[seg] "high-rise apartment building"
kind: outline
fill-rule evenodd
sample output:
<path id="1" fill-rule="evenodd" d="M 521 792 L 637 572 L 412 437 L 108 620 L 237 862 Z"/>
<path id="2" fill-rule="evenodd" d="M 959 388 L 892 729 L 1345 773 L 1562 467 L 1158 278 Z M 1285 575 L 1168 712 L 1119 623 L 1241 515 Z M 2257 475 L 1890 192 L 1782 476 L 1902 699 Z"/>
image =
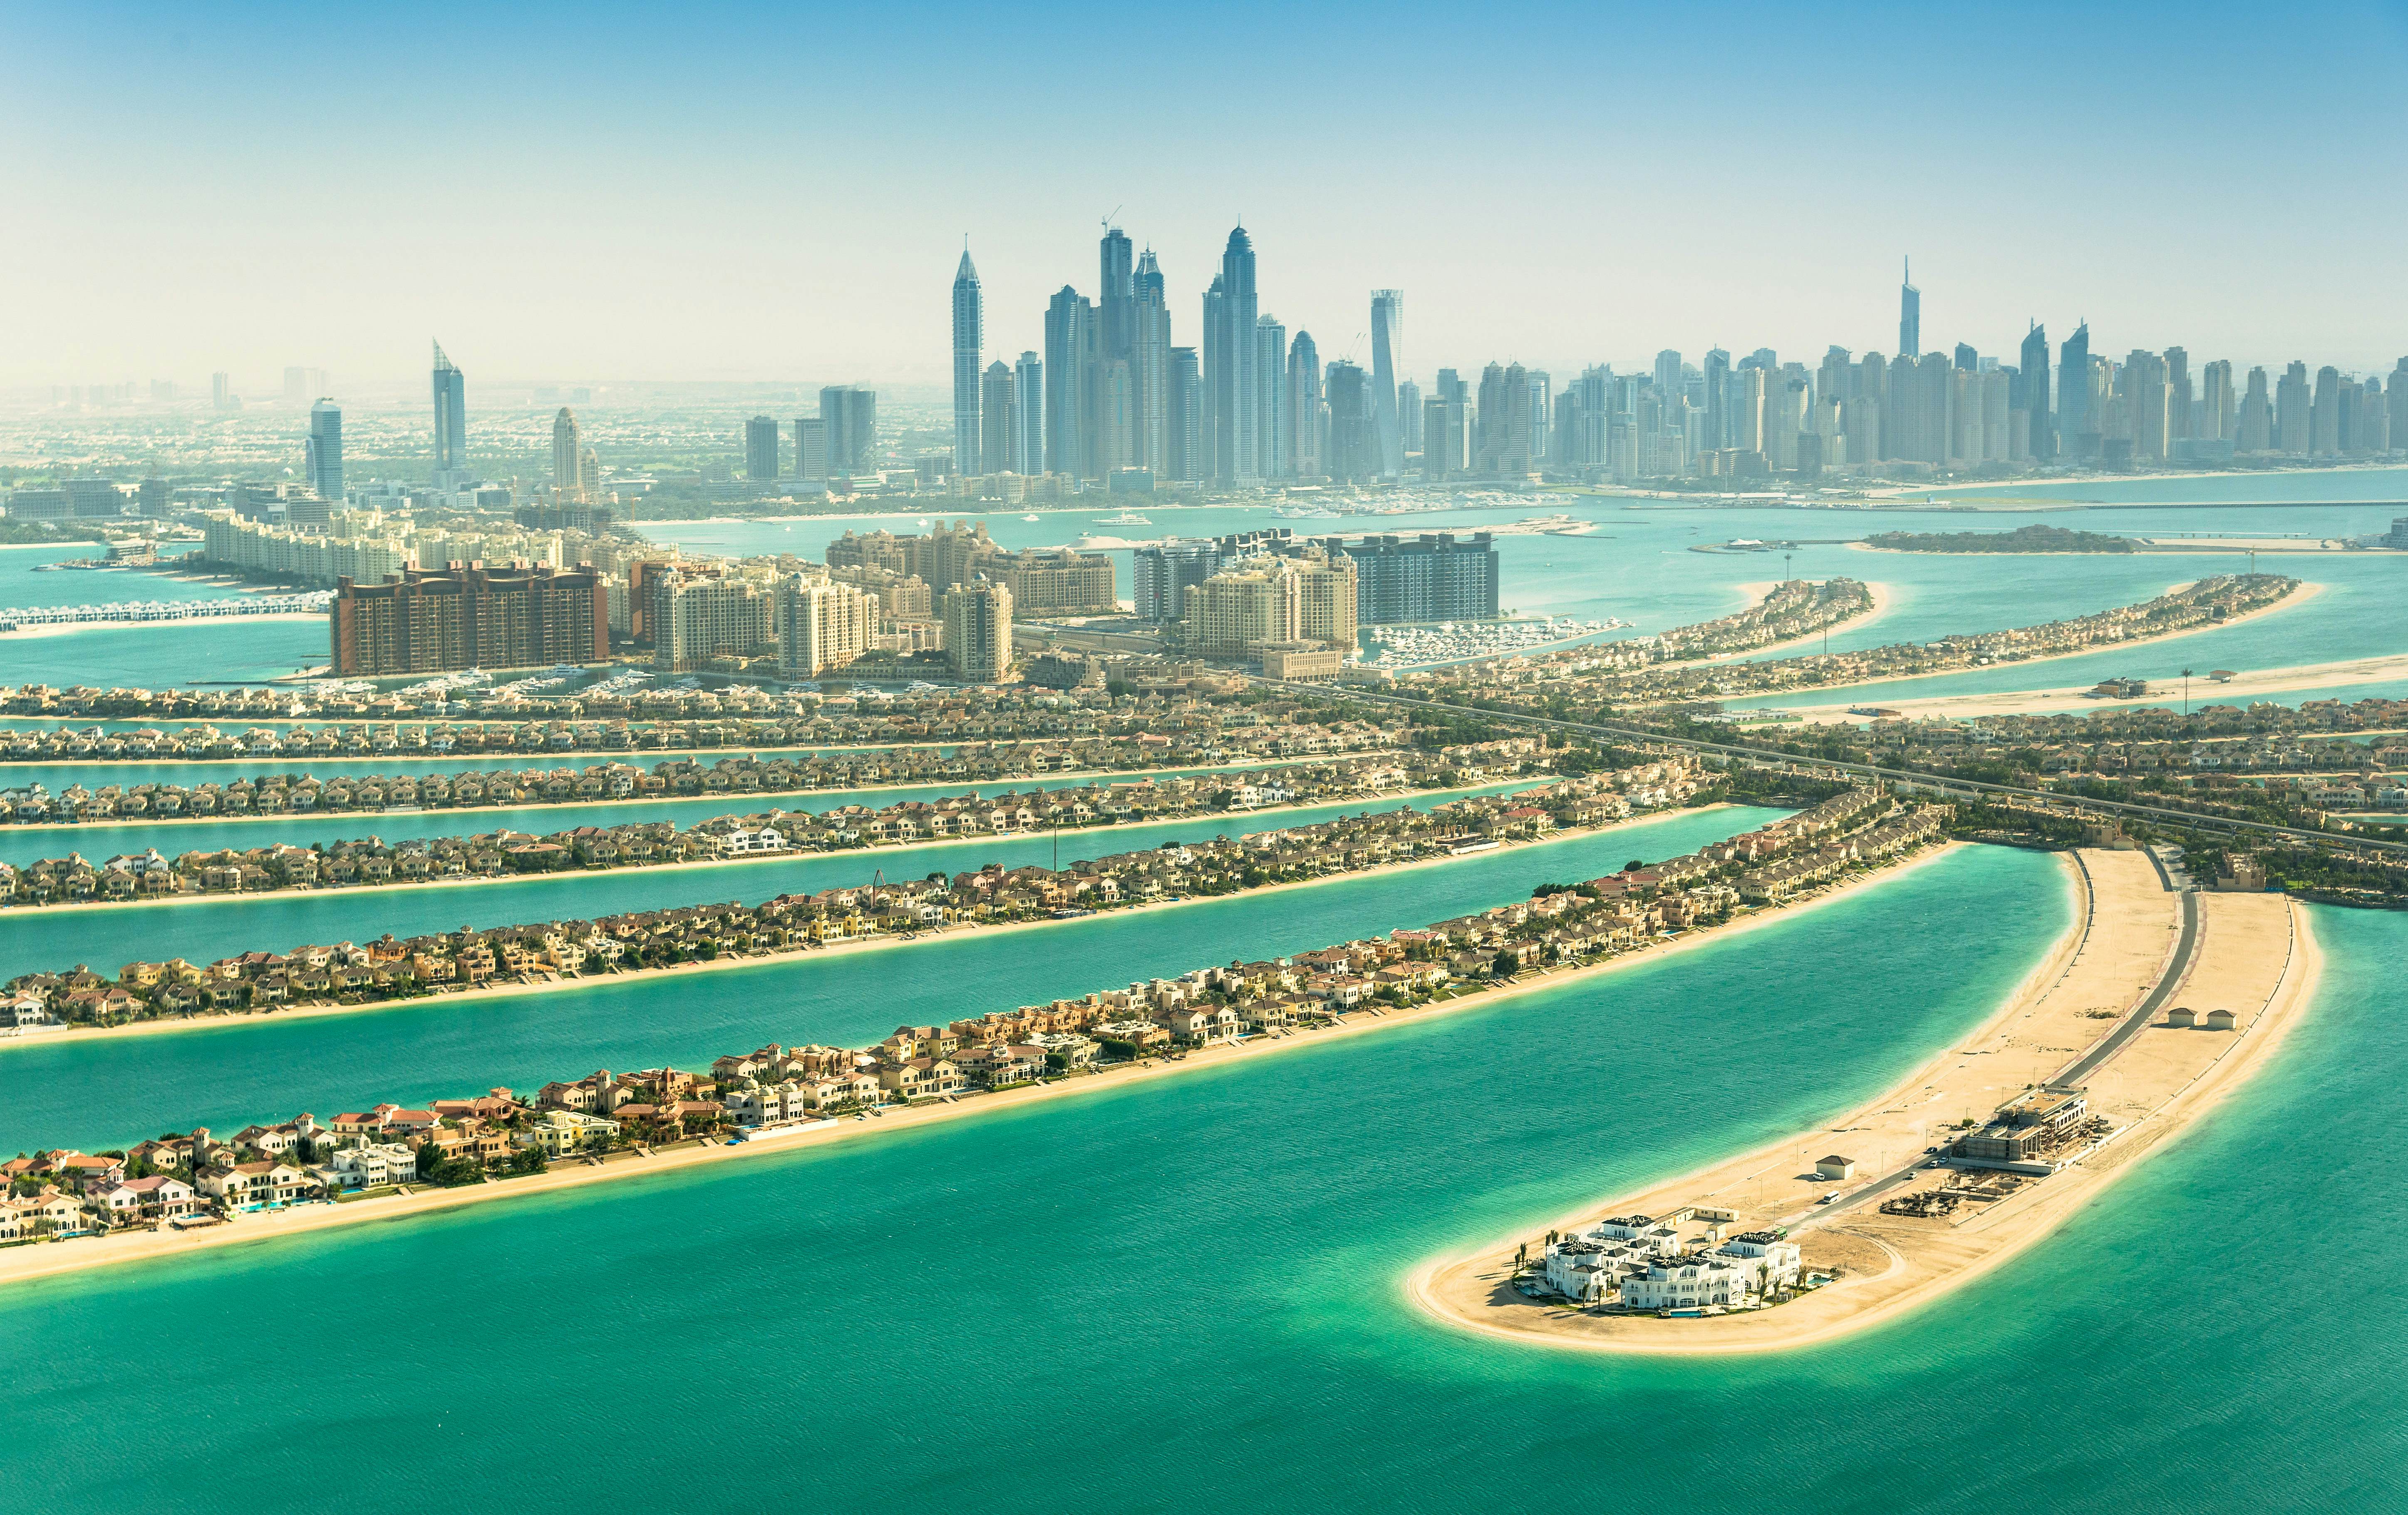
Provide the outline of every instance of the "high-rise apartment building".
<path id="1" fill-rule="evenodd" d="M 824 418 L 806 417 L 796 419 L 793 424 L 796 475 L 801 480 L 816 483 L 824 482 L 830 477 L 828 430 Z"/>
<path id="2" fill-rule="evenodd" d="M 448 359 L 438 342 L 433 344 L 432 391 L 434 422 L 434 469 L 437 485 L 454 485 L 465 481 L 468 469 L 465 412 L 465 378 L 463 372 Z"/>
<path id="3" fill-rule="evenodd" d="M 1286 327 L 1274 316 L 1267 314 L 1257 317 L 1254 332 L 1257 416 L 1255 427 L 1261 472 L 1264 478 L 1285 478 L 1293 473 L 1291 416 L 1286 397 L 1288 349 Z"/>
<path id="4" fill-rule="evenodd" d="M 1256 255 L 1242 225 L 1230 232 L 1219 275 L 1207 297 L 1208 321 L 1218 325 L 1217 341 L 1210 330 L 1205 356 L 1208 397 L 1206 424 L 1213 452 L 1213 481 L 1230 487 L 1249 487 L 1261 481 L 1258 350 L 1254 336 L 1257 318 Z"/>
<path id="5" fill-rule="evenodd" d="M 1291 475 L 1302 479 L 1322 478 L 1330 472 L 1326 454 L 1326 429 L 1322 371 L 1315 342 L 1309 332 L 1298 331 L 1294 339 L 1284 360 L 1286 399 L 1288 413 L 1285 429 L 1290 440 Z"/>
<path id="6" fill-rule="evenodd" d="M 2312 447 L 2312 398 L 2305 363 L 2295 361 L 2288 365 L 2275 387 L 2274 414 L 2275 431 L 2273 450 L 2285 453 L 2305 454 Z"/>
<path id="7" fill-rule="evenodd" d="M 1138 383 L 1134 362 L 1137 322 L 1133 242 L 1118 228 L 1108 226 L 1098 247 L 1098 292 L 1087 340 L 1080 355 L 1087 372 L 1082 388 L 1088 411 L 1083 429 L 1084 455 L 1079 472 L 1085 477 L 1106 480 L 1120 469 L 1131 466 L 1140 449 Z"/>
<path id="8" fill-rule="evenodd" d="M 1353 559 L 1323 543 L 1296 545 L 1289 556 L 1235 558 L 1206 581 L 1186 587 L 1179 629 L 1181 646 L 1199 656 L 1221 658 L 1257 657 L 1266 650 L 1309 642 L 1352 654 L 1357 643 L 1358 579 Z M 1367 392 L 1365 413 L 1367 433 L 1369 428 Z"/>
<path id="9" fill-rule="evenodd" d="M 1403 293 L 1398 289 L 1374 290 L 1371 302 L 1372 365 L 1369 382 L 1380 475 L 1393 480 L 1402 474 L 1406 446 L 1397 391 L 1400 373 L 1403 324 Z"/>
<path id="10" fill-rule="evenodd" d="M 820 416 L 825 426 L 829 477 L 847 477 L 877 471 L 880 460 L 876 438 L 876 392 L 859 384 L 823 387 L 819 396 Z"/>
<path id="11" fill-rule="evenodd" d="M 1202 481 L 1209 466 L 1205 424 L 1205 387 L 1197 350 L 1192 347 L 1175 347 L 1170 350 L 1169 478 L 1181 483 L 1197 483 Z"/>
<path id="12" fill-rule="evenodd" d="M 587 567 L 560 572 L 547 567 L 454 565 L 441 570 L 408 570 L 368 586 L 341 576 L 330 612 L 333 668 L 337 675 L 365 677 L 596 663 L 609 657 L 609 601 L 601 576 Z"/>
<path id="13" fill-rule="evenodd" d="M 2084 321 L 2059 347 L 2057 439 L 2058 454 L 2069 459 L 2089 459 L 2099 456 L 2100 446 L 2100 418 L 2091 413 L 2092 368 L 2087 325 Z"/>
<path id="14" fill-rule="evenodd" d="M 1423 395 L 1419 385 L 1410 379 L 1399 380 L 1397 388 L 1397 405 L 1403 440 L 1401 444 L 1406 454 L 1417 454 L 1423 450 Z"/>
<path id="15" fill-rule="evenodd" d="M 1221 546 L 1213 541 L 1172 541 L 1134 550 L 1132 565 L 1135 614 L 1140 619 L 1159 623 L 1178 620 L 1183 612 L 1185 588 L 1204 582 L 1217 572 L 1222 561 Z"/>
<path id="16" fill-rule="evenodd" d="M 1700 446 L 1705 451 L 1718 451 L 1732 446 L 1728 407 L 1730 360 L 1727 352 L 1715 347 L 1707 354 L 1702 366 L 1704 417 Z"/>
<path id="17" fill-rule="evenodd" d="M 1130 360 L 1135 403 L 1136 440 L 1130 462 L 1152 471 L 1156 478 L 1169 478 L 1173 405 L 1171 324 L 1167 285 L 1151 247 L 1140 252 L 1133 277 L 1132 319 L 1134 326 Z"/>
<path id="18" fill-rule="evenodd" d="M 2045 462 L 2055 455 L 2050 375 L 2050 353 L 2044 326 L 2034 321 L 2021 346 L 2014 408 L 2024 414 L 2025 455 L 2033 462 Z"/>
<path id="19" fill-rule="evenodd" d="M 689 570 L 673 570 L 652 582 L 651 620 L 655 668 L 662 671 L 691 671 L 708 668 L 716 658 L 754 656 L 776 642 L 776 596 L 768 587 L 752 580 Z"/>
<path id="20" fill-rule="evenodd" d="M 2315 454 L 2330 455 L 2343 450 L 2342 430 L 2342 378 L 2336 367 L 2328 365 L 2317 369 L 2310 410 L 2310 440 L 2308 451 Z"/>
<path id="21" fill-rule="evenodd" d="M 2128 431 L 2134 460 L 2164 460 L 2168 455 L 2170 400 L 2166 363 L 2160 355 L 2143 350 L 2133 350 L 2126 359 L 2123 375 Z"/>
<path id="22" fill-rule="evenodd" d="M 561 498 L 575 499 L 583 498 L 580 459 L 581 439 L 580 425 L 572 410 L 565 405 L 556 413 L 552 433 L 552 479 L 555 495 Z"/>
<path id="23" fill-rule="evenodd" d="M 334 398 L 319 398 L 310 409 L 305 454 L 305 471 L 308 483 L 322 501 L 339 502 L 344 498 L 344 469 L 341 411 Z"/>
<path id="24" fill-rule="evenodd" d="M 1015 366 L 1012 399 L 1014 434 L 1012 451 L 1016 469 L 1025 474 L 1040 474 L 1047 471 L 1044 365 L 1038 352 L 1023 351 Z"/>
<path id="25" fill-rule="evenodd" d="M 2200 436 L 2208 440 L 2229 440 L 2235 438 L 2236 403 L 2232 382 L 2232 366 L 2229 360 L 2214 360 L 2202 369 L 2202 388 Z"/>
<path id="26" fill-rule="evenodd" d="M 1482 531 L 1466 537 L 1449 533 L 1370 536 L 1350 545 L 1330 540 L 1322 543 L 1333 553 L 1341 550 L 1353 561 L 1358 580 L 1357 614 L 1361 625 L 1423 624 L 1452 620 L 1492 619 L 1498 613 L 1500 585 L 1499 560 L 1491 534 Z"/>
<path id="27" fill-rule="evenodd" d="M 1327 364 L 1323 385 L 1327 415 L 1326 468 L 1329 478 L 1340 483 L 1361 483 L 1378 478 L 1383 465 L 1374 407 L 1376 402 L 1369 378 L 1358 365 L 1341 360 Z"/>
<path id="28" fill-rule="evenodd" d="M 746 477 L 756 483 L 773 483 L 780 475 L 780 431 L 776 421 L 768 414 L 757 414 L 745 422 L 743 437 Z"/>
<path id="29" fill-rule="evenodd" d="M 1005 585 L 985 580 L 957 584 L 945 592 L 942 603 L 942 646 L 952 673 L 968 682 L 996 683 L 1008 676 L 1012 664 L 1012 595 Z"/>
<path id="30" fill-rule="evenodd" d="M 1015 454 L 1017 418 L 1014 412 L 1014 377 L 1012 368 L 999 359 L 989 364 L 982 373 L 980 400 L 982 440 L 975 471 L 983 474 L 1042 471 L 1027 468 Z"/>
<path id="31" fill-rule="evenodd" d="M 2161 356 L 2167 390 L 2167 426 L 2168 452 L 2172 454 L 2173 440 L 2193 436 L 2194 386 L 2186 349 L 2175 345 L 2165 350 Z"/>
<path id="32" fill-rule="evenodd" d="M 877 596 L 855 585 L 796 573 L 778 586 L 775 615 L 781 677 L 792 680 L 818 678 L 824 672 L 848 666 L 873 646 L 878 631 L 880 602 Z"/>
<path id="33" fill-rule="evenodd" d="M 2263 367 L 2253 367 L 2246 379 L 2246 391 L 2239 406 L 2234 433 L 2236 451 L 2243 453 L 2261 453 L 2272 450 L 2276 438 L 2273 406 L 2269 391 L 2269 377 Z"/>
<path id="34" fill-rule="evenodd" d="M 1042 371 L 1046 388 L 1044 408 L 1047 469 L 1073 478 L 1093 478 L 1092 393 L 1095 369 L 1090 357 L 1096 340 L 1094 306 L 1067 284 L 1051 299 L 1045 318 Z"/>
<path id="35" fill-rule="evenodd" d="M 956 473 L 967 473 L 975 469 L 982 451 L 980 414 L 981 355 L 983 337 L 982 291 L 975 267 L 966 246 L 952 290 L 952 321 L 953 357 L 953 461 Z"/>
<path id="36" fill-rule="evenodd" d="M 211 401 L 213 410 L 224 411 L 234 408 L 236 402 L 230 387 L 230 374 L 221 371 L 212 374 L 211 384 Z M 437 354 L 439 360 L 440 354 L 438 346 Z"/>

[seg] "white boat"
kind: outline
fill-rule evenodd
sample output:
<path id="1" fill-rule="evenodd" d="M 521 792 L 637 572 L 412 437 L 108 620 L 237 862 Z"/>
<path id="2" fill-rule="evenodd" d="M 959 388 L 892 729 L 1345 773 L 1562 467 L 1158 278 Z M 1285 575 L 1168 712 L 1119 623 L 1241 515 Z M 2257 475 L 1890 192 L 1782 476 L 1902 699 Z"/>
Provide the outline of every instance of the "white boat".
<path id="1" fill-rule="evenodd" d="M 1115 514 L 1099 518 L 1096 524 L 1111 526 L 1149 526 L 1153 524 L 1150 519 L 1135 512 L 1125 511 Z"/>
<path id="2" fill-rule="evenodd" d="M 1025 514 L 1021 518 L 1024 523 L 1038 523 L 1041 520 L 1039 515 L 1033 513 L 1029 514 Z"/>

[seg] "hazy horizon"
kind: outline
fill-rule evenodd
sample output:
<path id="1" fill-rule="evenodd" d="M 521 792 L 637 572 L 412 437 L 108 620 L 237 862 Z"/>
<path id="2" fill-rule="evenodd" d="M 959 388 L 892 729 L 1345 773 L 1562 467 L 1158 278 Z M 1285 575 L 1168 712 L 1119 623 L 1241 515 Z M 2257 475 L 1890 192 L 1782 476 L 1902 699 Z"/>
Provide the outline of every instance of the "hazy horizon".
<path id="1" fill-rule="evenodd" d="M 1406 291 L 1402 372 L 1519 360 L 1550 370 L 1761 346 L 1813 363 L 1828 346 L 1894 348 L 1899 256 L 1914 256 L 1927 351 L 1966 342 L 2009 362 L 2031 317 L 2058 340 L 2087 317 L 2098 354 L 2183 344 L 2195 360 L 2387 370 L 2408 346 L 2395 317 L 2402 213 L 2384 174 L 2408 10 L 2358 0 L 2302 19 L 2222 5 L 2103 15 L 2064 5 L 1988 17 L 1886 6 L 1837 18 L 1743 5 L 1698 21 L 1641 10 L 1530 7 L 1466 22 L 1434 7 L 1007 12 L 946 4 L 799 15 L 736 3 L 661 16 L 592 6 L 565 20 L 511 5 L 448 17 L 286 8 L 230 18 L 165 7 L 16 13 L 0 29 L 18 68 L 0 114 L 20 150 L 2 169 L 27 217 L 0 286 L 19 322 L 0 386 L 206 380 L 216 369 L 265 397 L 289 364 L 326 368 L 363 395 L 422 384 L 433 336 L 478 384 L 816 381 L 942 386 L 948 363 L 947 289 L 966 233 L 982 276 L 991 354 L 1039 347 L 1044 301 L 1066 282 L 1092 295 L 1102 221 L 1155 248 L 1171 288 L 1174 341 L 1190 345 L 1226 232 L 1242 218 L 1260 256 L 1261 307 L 1336 357 L 1363 353 L 1371 289 Z"/>

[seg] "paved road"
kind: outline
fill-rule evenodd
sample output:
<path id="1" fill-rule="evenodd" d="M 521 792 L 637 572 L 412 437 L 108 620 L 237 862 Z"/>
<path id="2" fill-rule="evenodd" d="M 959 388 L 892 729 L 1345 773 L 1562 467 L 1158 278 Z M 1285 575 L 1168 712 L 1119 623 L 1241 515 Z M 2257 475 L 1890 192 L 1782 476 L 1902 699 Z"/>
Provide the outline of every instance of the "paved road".
<path id="1" fill-rule="evenodd" d="M 1327 685 L 1283 682 L 1256 677 L 1255 683 L 1300 695 L 1379 704 L 1546 729 L 1656 744 L 1765 761 L 1786 762 L 1885 782 L 1902 781 L 1942 794 L 1998 794 L 2077 809 L 2174 821 L 2190 828 L 2278 837 L 2385 851 L 2408 852 L 2408 844 L 2198 814 L 2166 807 L 2073 796 L 2030 786 L 1987 783 L 1915 771 L 1786 754 L 1771 748 L 1707 742 L 1615 723 L 1583 723 L 1347 688 L 1333 691 Z"/>
<path id="2" fill-rule="evenodd" d="M 2078 1084 L 2124 1047 L 2143 1027 L 2150 1024 L 2187 971 L 2197 952 L 2200 935 L 2200 910 L 2197 893 L 2186 891 L 2178 895 L 2182 916 L 2181 932 L 2172 958 L 2154 988 L 2111 1034 L 2050 1081 L 2058 1084 Z"/>
<path id="3" fill-rule="evenodd" d="M 2185 976 L 2199 948 L 2200 917 L 2197 894 L 2185 890 L 2177 895 L 2181 916 L 2180 934 L 2173 954 L 2155 986 L 2135 1009 L 2103 1040 L 2049 1081 L 2057 1085 L 2077 1084 L 2116 1055 L 2141 1030 L 2152 1023 L 2167 1000 Z M 1862 1208 L 1915 1179 L 1927 1159 L 1918 1155 L 1907 1167 L 1854 1191 L 1828 1205 L 1817 1205 L 1792 1223 L 1800 1227 Z M 2152 856 L 2162 879 L 2168 879 L 2162 861 Z"/>

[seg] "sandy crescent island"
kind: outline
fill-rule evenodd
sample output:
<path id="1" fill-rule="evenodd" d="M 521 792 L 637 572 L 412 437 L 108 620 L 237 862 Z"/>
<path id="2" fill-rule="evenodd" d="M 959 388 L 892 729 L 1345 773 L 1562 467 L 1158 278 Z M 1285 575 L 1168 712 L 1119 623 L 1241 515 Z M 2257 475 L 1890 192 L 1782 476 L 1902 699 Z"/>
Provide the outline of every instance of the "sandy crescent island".
<path id="1" fill-rule="evenodd" d="M 2304 911 L 2283 894 L 2175 893 L 2144 851 L 2086 849 L 2063 856 L 2077 897 L 2072 926 L 1994 1015 L 1867 1105 L 1813 1130 L 1418 1269 L 1406 1282 L 1412 1299 L 1438 1320 L 1481 1334 L 1555 1348 L 1656 1354 L 1709 1354 L 1777 1350 L 1827 1341 L 1927 1306 L 2033 1246 L 2258 1069 L 2313 994 L 2320 962 Z M 1834 1280 L 1762 1308 L 1675 1317 L 1526 1296 L 1515 1287 L 1520 1249 L 1541 1258 L 1548 1232 L 1579 1230 L 1605 1217 L 1637 1215 L 1672 1225 L 1690 1248 L 1715 1236 L 1778 1229 L 1801 1248 L 1804 1269 Z M 1981 1120 L 2036 1084 L 2083 1090 L 2088 1120 L 2113 1133 L 2063 1153 L 2047 1175 L 1933 1163 L 1966 1119 Z M 1919 1215 L 1884 1212 L 1943 1190 L 1956 1195 Z M 1855 1173 L 1835 1181 L 1815 1172 L 1821 1158 L 1846 1157 Z"/>

